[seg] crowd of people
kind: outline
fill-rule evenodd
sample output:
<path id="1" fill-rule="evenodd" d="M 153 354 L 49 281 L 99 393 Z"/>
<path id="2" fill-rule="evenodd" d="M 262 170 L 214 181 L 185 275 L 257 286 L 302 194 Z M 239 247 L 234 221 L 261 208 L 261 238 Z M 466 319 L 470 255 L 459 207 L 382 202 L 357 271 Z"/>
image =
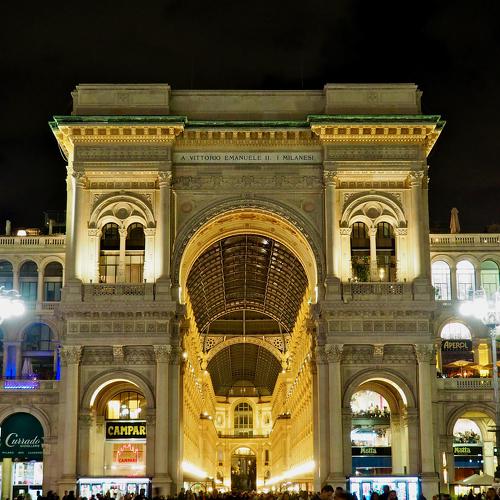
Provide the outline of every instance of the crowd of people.
<path id="1" fill-rule="evenodd" d="M 162 495 L 153 494 L 151 499 L 147 497 L 145 490 L 141 489 L 139 494 L 131 494 L 113 493 L 109 491 L 104 494 L 91 495 L 90 498 L 75 495 L 74 491 L 65 492 L 62 499 L 54 492 L 49 490 L 45 496 L 37 492 L 36 500 L 393 500 L 398 500 L 397 492 L 390 489 L 388 485 L 383 486 L 382 492 L 371 492 L 368 497 L 359 498 L 354 494 L 346 491 L 340 487 L 334 488 L 330 485 L 325 485 L 320 492 L 316 493 L 304 491 L 298 492 L 276 492 L 260 493 L 249 491 L 240 491 L 220 492 L 216 490 L 209 492 L 200 491 L 196 493 L 182 488 L 179 494 L 166 497 Z M 456 500 L 500 500 L 497 490 L 489 487 L 487 491 L 474 494 L 472 488 L 467 495 L 459 495 Z M 432 500 L 452 500 L 451 495 L 447 494 L 434 495 Z M 34 500 L 30 494 L 26 493 L 15 498 L 15 500 Z M 424 496 L 420 495 L 419 500 L 427 500 Z"/>

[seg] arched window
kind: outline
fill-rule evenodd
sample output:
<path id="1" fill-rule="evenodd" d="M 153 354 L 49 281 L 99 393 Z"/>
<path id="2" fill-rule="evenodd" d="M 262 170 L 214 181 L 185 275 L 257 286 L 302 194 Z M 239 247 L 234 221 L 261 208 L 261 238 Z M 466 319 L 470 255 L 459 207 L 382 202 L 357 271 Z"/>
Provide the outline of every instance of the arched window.
<path id="1" fill-rule="evenodd" d="M 367 226 L 362 222 L 355 222 L 351 227 L 351 254 L 352 276 L 355 281 L 365 282 L 370 281 L 370 241 Z"/>
<path id="2" fill-rule="evenodd" d="M 105 417 L 108 420 L 133 420 L 145 418 L 144 412 L 145 414 L 146 400 L 140 393 L 133 391 L 123 391 L 112 397 L 107 403 Z"/>
<path id="3" fill-rule="evenodd" d="M 38 267 L 36 263 L 32 261 L 28 261 L 23 264 L 20 269 L 19 278 L 20 292 L 24 300 L 28 302 L 36 302 L 37 298 Z"/>
<path id="4" fill-rule="evenodd" d="M 56 348 L 57 347 L 52 330 L 49 326 L 43 323 L 34 323 L 25 330 L 22 346 L 23 363 L 21 369 L 21 374 L 22 378 L 53 379 L 55 374 Z"/>
<path id="5" fill-rule="evenodd" d="M 471 300 L 475 289 L 475 274 L 474 267 L 471 262 L 465 260 L 461 260 L 457 265 L 457 296 L 458 300 Z"/>
<path id="6" fill-rule="evenodd" d="M 449 322 L 441 329 L 441 351 L 442 371 L 448 376 L 454 377 L 471 376 L 477 373 L 470 371 L 469 367 L 473 365 L 474 357 L 472 349 L 472 337 L 469 328 L 463 324 L 458 322 Z"/>
<path id="7" fill-rule="evenodd" d="M 101 283 L 117 283 L 118 279 L 119 260 L 120 248 L 120 238 L 118 225 L 114 223 L 107 223 L 102 229 L 102 234 L 100 242 L 99 278 Z"/>
<path id="8" fill-rule="evenodd" d="M 251 405 L 245 402 L 243 402 L 238 404 L 235 408 L 234 413 L 234 430 L 236 435 L 247 436 L 251 436 L 253 433 L 253 411 Z"/>
<path id="9" fill-rule="evenodd" d="M 386 222 L 379 222 L 377 226 L 376 243 L 377 261 L 378 277 L 380 281 L 396 281 L 396 258 L 395 237 L 392 225 Z"/>
<path id="10" fill-rule="evenodd" d="M 500 282 L 499 267 L 493 260 L 487 260 L 482 262 L 480 268 L 481 286 L 485 291 L 488 298 L 492 298 L 496 292 L 500 290 Z"/>
<path id="11" fill-rule="evenodd" d="M 44 301 L 49 301 L 49 302 L 61 300 L 61 293 L 63 273 L 63 268 L 61 264 L 57 262 L 51 262 L 45 267 L 44 274 Z"/>
<path id="12" fill-rule="evenodd" d="M 435 300 L 451 300 L 451 278 L 450 267 L 446 262 L 442 261 L 436 261 L 432 263 L 432 284 L 435 290 Z"/>
<path id="13" fill-rule="evenodd" d="M 9 290 L 13 288 L 13 268 L 11 263 L 3 260 L 4 261 L 0 261 L 0 287 L 4 286 L 4 288 Z"/>
<path id="14" fill-rule="evenodd" d="M 143 280 L 145 241 L 144 227 L 139 223 L 132 223 L 127 229 L 125 261 L 125 281 L 129 283 L 141 283 Z"/>
<path id="15" fill-rule="evenodd" d="M 450 322 L 443 327 L 441 331 L 441 338 L 449 340 L 471 340 L 472 338 L 469 328 L 462 323 L 456 322 Z"/>

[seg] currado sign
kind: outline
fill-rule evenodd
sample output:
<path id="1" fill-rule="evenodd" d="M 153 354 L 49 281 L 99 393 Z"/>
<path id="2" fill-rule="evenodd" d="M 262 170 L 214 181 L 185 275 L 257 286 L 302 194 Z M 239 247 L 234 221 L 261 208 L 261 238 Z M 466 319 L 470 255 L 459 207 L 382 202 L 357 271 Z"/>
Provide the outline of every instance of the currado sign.
<path id="1" fill-rule="evenodd" d="M 442 351 L 472 351 L 472 340 L 443 340 L 441 345 Z"/>
<path id="2" fill-rule="evenodd" d="M 129 439 L 144 439 L 147 437 L 146 432 L 146 421 L 106 421 L 106 440 Z"/>
<path id="3" fill-rule="evenodd" d="M 5 419 L 1 426 L 0 447 L 0 453 L 2 458 L 10 458 L 20 460 L 28 460 L 43 461 L 43 444 L 44 434 L 43 429 L 38 419 L 27 413 L 15 413 Z"/>

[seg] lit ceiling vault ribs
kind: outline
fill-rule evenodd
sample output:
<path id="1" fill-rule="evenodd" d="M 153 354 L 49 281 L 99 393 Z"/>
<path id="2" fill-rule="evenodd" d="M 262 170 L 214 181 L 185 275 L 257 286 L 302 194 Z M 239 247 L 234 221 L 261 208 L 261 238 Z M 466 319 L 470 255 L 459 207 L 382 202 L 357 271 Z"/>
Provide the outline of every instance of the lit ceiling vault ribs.
<path id="1" fill-rule="evenodd" d="M 225 238 L 211 245 L 196 261 L 188 276 L 187 287 L 198 329 L 202 334 L 207 332 L 212 322 L 230 313 L 237 311 L 254 311 L 265 315 L 279 323 L 281 330 L 291 333 L 307 287 L 307 277 L 298 259 L 280 243 L 268 238 L 256 235 L 242 235 Z"/>
<path id="2" fill-rule="evenodd" d="M 285 246 L 270 238 L 251 234 L 227 237 L 211 245 L 195 262 L 188 276 L 187 288 L 199 332 L 203 335 L 213 335 L 236 336 L 278 334 L 287 335 L 292 331 L 307 288 L 307 277 L 298 259 Z M 264 346 L 243 342 L 226 346 L 209 361 L 208 368 L 216 394 L 227 396 L 235 385 L 253 386 L 261 396 L 272 394 L 276 380 L 282 368 L 280 361 Z"/>

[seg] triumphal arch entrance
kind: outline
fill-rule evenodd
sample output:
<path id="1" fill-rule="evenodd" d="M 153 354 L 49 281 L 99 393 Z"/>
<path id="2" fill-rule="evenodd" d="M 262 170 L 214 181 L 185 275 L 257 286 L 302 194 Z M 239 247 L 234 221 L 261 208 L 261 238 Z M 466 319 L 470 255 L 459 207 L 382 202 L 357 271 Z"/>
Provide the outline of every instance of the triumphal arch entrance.
<path id="1" fill-rule="evenodd" d="M 363 475 L 372 488 L 380 474 L 391 475 L 395 488 L 412 499 L 419 483 L 425 494 L 437 485 L 431 393 L 433 291 L 430 285 L 426 159 L 443 126 L 438 116 L 421 114 L 419 90 L 412 84 L 389 85 L 328 85 L 321 91 L 175 91 L 167 85 L 78 85 L 73 94 L 73 115 L 54 117 L 51 127 L 67 163 L 68 208 L 64 291 L 59 316 L 67 335 L 62 352 L 64 424 L 60 425 L 59 484 L 67 489 L 77 481 L 89 493 L 114 481 L 117 489 L 133 488 L 152 487 L 165 495 L 181 488 L 259 490 L 290 488 L 313 490 L 325 483 L 346 486 L 346 478 Z M 351 488 L 366 488 L 360 482 L 352 481 Z"/>

